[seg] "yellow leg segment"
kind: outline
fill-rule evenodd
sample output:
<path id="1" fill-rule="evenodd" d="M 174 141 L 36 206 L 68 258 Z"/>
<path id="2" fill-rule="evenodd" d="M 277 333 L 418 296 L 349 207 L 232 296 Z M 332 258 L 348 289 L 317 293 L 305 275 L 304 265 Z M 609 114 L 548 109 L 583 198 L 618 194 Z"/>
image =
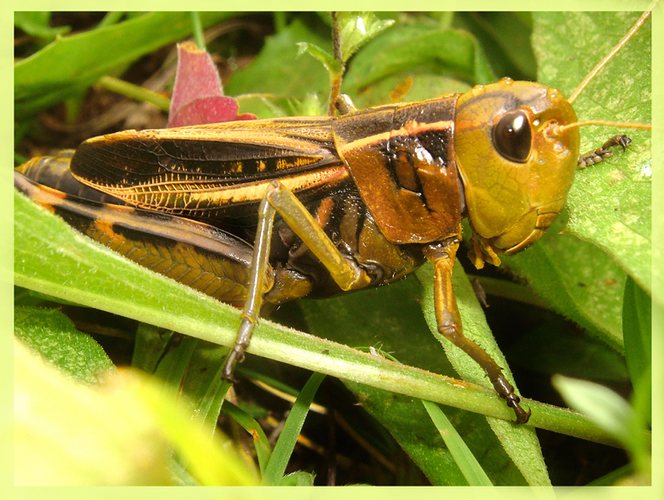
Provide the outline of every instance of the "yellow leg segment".
<path id="1" fill-rule="evenodd" d="M 526 423 L 530 416 L 530 411 L 526 411 L 519 405 L 520 399 L 513 387 L 504 376 L 500 367 L 482 348 L 463 334 L 461 322 L 452 285 L 452 273 L 456 254 L 459 244 L 458 239 L 454 239 L 446 244 L 430 246 L 425 253 L 427 258 L 432 264 L 434 268 L 434 303 L 438 332 L 464 351 L 485 370 L 494 388 L 500 397 L 506 400 L 508 406 L 514 410 L 517 423 Z"/>

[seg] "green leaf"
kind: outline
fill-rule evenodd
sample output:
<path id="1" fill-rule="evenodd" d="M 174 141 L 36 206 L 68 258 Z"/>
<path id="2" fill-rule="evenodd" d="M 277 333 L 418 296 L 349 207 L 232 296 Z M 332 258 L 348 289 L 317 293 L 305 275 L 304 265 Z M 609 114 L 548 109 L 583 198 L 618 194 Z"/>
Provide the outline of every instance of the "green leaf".
<path id="1" fill-rule="evenodd" d="M 279 486 L 314 486 L 315 475 L 304 471 L 297 471 L 286 475 L 282 477 L 280 481 Z"/>
<path id="2" fill-rule="evenodd" d="M 215 432 L 223 400 L 231 384 L 222 377 L 223 362 L 228 351 L 225 347 L 206 342 L 190 337 L 183 337 L 176 342 L 172 342 L 162 354 L 154 372 L 156 376 L 163 380 L 172 388 L 174 395 L 183 395 L 191 402 L 193 415 L 199 420 L 211 435 Z M 135 349 L 139 348 L 138 344 Z"/>
<path id="3" fill-rule="evenodd" d="M 75 95 L 98 79 L 158 48 L 183 38 L 191 32 L 191 17 L 189 13 L 149 13 L 112 25 L 58 39 L 30 57 L 14 64 L 14 86 L 15 114 L 18 119 L 28 117 L 70 96 Z M 226 13 L 201 13 L 202 24 L 206 26 L 235 15 Z"/>
<path id="4" fill-rule="evenodd" d="M 424 70 L 408 71 L 387 76 L 365 88 L 358 98 L 354 100 L 355 104 L 361 108 L 380 105 L 398 100 L 400 102 L 412 102 L 438 96 L 463 92 L 469 89 L 469 85 L 457 79 L 432 73 Z"/>
<path id="5" fill-rule="evenodd" d="M 650 476 L 650 457 L 649 453 L 650 443 L 649 434 L 646 429 L 645 422 L 621 396 L 608 388 L 591 382 L 569 378 L 557 375 L 553 379 L 553 384 L 570 406 L 585 414 L 599 426 L 612 435 L 628 452 L 636 470 L 643 476 Z"/>
<path id="6" fill-rule="evenodd" d="M 628 131 L 633 140 L 632 146 L 623 154 L 617 153 L 614 158 L 579 173 L 568 198 L 570 214 L 568 230 L 581 239 L 592 243 L 606 253 L 646 291 L 651 291 L 651 230 L 650 226 L 651 168 L 649 132 Z M 602 56 L 619 41 L 637 17 L 639 13 L 537 13 L 534 17 L 534 47 L 538 57 L 540 81 L 556 87 L 568 95 Z M 650 63 L 650 22 L 638 32 L 579 97 L 574 105 L 580 119 L 602 119 L 649 123 L 651 118 Z M 582 152 L 600 147 L 606 139 L 620 130 L 597 127 L 582 128 Z M 578 53 L 582 55 L 578 64 L 571 62 Z"/>
<path id="7" fill-rule="evenodd" d="M 590 382 L 559 376 L 555 376 L 553 381 L 556 388 L 560 391 L 571 406 L 588 415 L 604 429 L 624 444 L 628 438 L 629 428 L 628 423 L 631 417 L 631 411 L 627 402 L 616 393 L 598 384 Z"/>
<path id="8" fill-rule="evenodd" d="M 508 76 L 514 79 L 536 80 L 536 64 L 530 40 L 532 32 L 532 14 L 528 12 L 462 12 L 455 15 L 455 25 L 460 26 L 469 31 L 478 39 L 496 75 L 501 76 Z"/>
<path id="9" fill-rule="evenodd" d="M 297 43 L 298 51 L 298 55 L 307 53 L 322 64 L 328 73 L 333 74 L 338 74 L 341 68 L 340 64 L 331 53 L 312 43 L 302 42 Z"/>
<path id="10" fill-rule="evenodd" d="M 92 337 L 77 330 L 71 320 L 58 310 L 29 307 L 16 307 L 14 314 L 14 334 L 27 345 L 39 353 L 47 360 L 79 381 L 93 384 L 98 382 L 115 367 L 102 348 Z"/>
<path id="11" fill-rule="evenodd" d="M 329 78 L 323 67 L 311 57 L 298 57 L 298 43 L 304 42 L 318 46 L 327 51 L 330 46 L 329 36 L 325 37 L 313 31 L 301 20 L 296 19 L 285 29 L 268 39 L 265 46 L 258 56 L 247 66 L 233 73 L 225 87 L 226 95 L 236 95 L 246 93 L 267 93 L 282 97 L 297 98 L 303 98 L 308 94 L 314 92 L 326 95 Z"/>
<path id="12" fill-rule="evenodd" d="M 496 79 L 479 46 L 471 35 L 465 32 L 440 28 L 423 23 L 419 24 L 396 26 L 386 31 L 367 44 L 362 51 L 357 54 L 350 64 L 343 85 L 343 90 L 352 96 L 364 92 L 370 86 L 391 75 L 398 74 L 415 74 L 424 70 L 428 73 L 442 75 L 445 69 L 456 77 L 467 83 L 487 83 Z"/>
<path id="13" fill-rule="evenodd" d="M 651 288 L 650 181 L 649 133 L 629 131 L 634 143 L 625 153 L 617 152 L 615 156 L 578 174 L 568 198 L 569 220 L 564 234 L 555 234 L 562 230 L 565 216 L 533 247 L 503 261 L 527 282 L 558 311 L 598 335 L 617 350 L 622 352 L 621 314 L 625 275 L 629 275 L 648 292 Z M 625 34 L 637 15 L 633 13 L 560 13 L 542 12 L 534 14 L 533 43 L 538 62 L 540 82 L 553 85 L 568 95 L 598 60 Z M 644 26 L 641 31 L 596 78 L 574 104 L 579 119 L 605 119 L 648 122 L 650 118 L 650 26 Z M 596 148 L 619 130 L 584 126 L 582 132 L 582 151 Z"/>
<path id="14" fill-rule="evenodd" d="M 632 402 L 635 411 L 639 419 L 643 422 L 649 424 L 652 420 L 652 329 L 651 325 L 652 317 L 652 303 L 650 297 L 629 277 L 625 286 L 623 317 L 623 327 L 625 343 L 625 355 L 627 366 L 634 391 Z"/>
<path id="15" fill-rule="evenodd" d="M 345 63 L 364 45 L 380 33 L 394 24 L 394 21 L 389 19 L 383 20 L 376 17 L 376 15 L 370 12 L 357 13 L 349 12 L 341 12 L 337 14 L 340 30 L 339 37 L 342 61 Z"/>
<path id="16" fill-rule="evenodd" d="M 223 407 L 223 413 L 228 415 L 251 435 L 253 440 L 260 471 L 263 475 L 272 451 L 270 444 L 262 428 L 258 422 L 248 414 L 238 407 L 229 401 L 225 401 Z"/>
<path id="17" fill-rule="evenodd" d="M 515 256 L 501 256 L 504 264 L 521 276 L 526 278 L 527 282 L 548 305 L 585 328 L 620 353 L 623 349 L 621 323 L 622 295 L 625 279 L 625 272 L 618 267 L 610 256 L 600 251 L 593 245 L 563 231 L 564 225 L 564 213 L 559 218 L 536 244 Z"/>
<path id="18" fill-rule="evenodd" d="M 160 360 L 162 359 L 174 335 L 173 331 L 165 331 L 151 325 L 140 323 L 137 329 L 131 365 L 147 373 L 152 373 L 156 370 Z"/>

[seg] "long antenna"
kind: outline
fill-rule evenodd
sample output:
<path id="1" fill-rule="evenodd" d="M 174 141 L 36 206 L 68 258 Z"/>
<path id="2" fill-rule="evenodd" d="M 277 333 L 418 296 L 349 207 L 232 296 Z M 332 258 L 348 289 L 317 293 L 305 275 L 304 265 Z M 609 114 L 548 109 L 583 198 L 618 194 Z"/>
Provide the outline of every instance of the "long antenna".
<path id="1" fill-rule="evenodd" d="M 557 135 L 569 129 L 585 126 L 597 126 L 621 128 L 627 128 L 648 130 L 652 130 L 652 125 L 644 123 L 624 122 L 619 122 L 604 120 L 584 120 L 570 123 L 566 125 L 558 126 L 555 129 Z"/>
<path id="2" fill-rule="evenodd" d="M 658 0 L 654 0 L 647 9 L 639 18 L 625 35 L 585 77 L 571 94 L 567 101 L 571 104 L 574 101 L 590 82 L 603 68 L 613 57 L 629 40 L 641 27 L 646 21 L 650 15 Z"/>

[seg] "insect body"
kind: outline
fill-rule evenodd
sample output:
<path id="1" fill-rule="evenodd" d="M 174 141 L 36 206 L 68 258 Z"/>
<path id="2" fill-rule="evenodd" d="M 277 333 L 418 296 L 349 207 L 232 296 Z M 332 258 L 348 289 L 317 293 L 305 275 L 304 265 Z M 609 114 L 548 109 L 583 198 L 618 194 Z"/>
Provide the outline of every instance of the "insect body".
<path id="1" fill-rule="evenodd" d="M 260 311 L 308 295 L 321 296 L 390 283 L 405 276 L 427 260 L 434 266 L 436 317 L 439 331 L 471 356 L 485 370 L 498 394 L 513 408 L 518 422 L 527 422 L 529 415 L 499 366 L 479 346 L 464 337 L 451 283 L 453 265 L 461 237 L 461 219 L 467 214 L 473 231 L 472 257 L 478 268 L 485 262 L 500 264 L 498 253 L 516 253 L 536 241 L 564 206 L 579 156 L 579 133 L 573 108 L 558 91 L 541 84 L 504 79 L 494 84 L 479 86 L 465 93 L 413 103 L 381 106 L 336 117 L 268 119 L 159 130 L 127 131 L 89 139 L 71 155 L 33 159 L 18 169 L 14 184 L 36 201 L 52 208 L 75 227 L 133 260 L 231 304 L 244 306 L 242 326 L 226 367 L 227 377 L 244 353 Z"/>
<path id="2" fill-rule="evenodd" d="M 528 417 L 497 365 L 461 333 L 454 297 L 449 288 L 452 266 L 461 236 L 460 221 L 466 211 L 476 235 L 476 259 L 496 262 L 498 252 L 514 253 L 536 240 L 563 206 L 578 158 L 578 128 L 558 133 L 554 127 L 575 122 L 574 112 L 558 92 L 541 85 L 507 80 L 476 88 L 466 93 L 409 104 L 387 105 L 332 118 L 286 118 L 173 129 L 122 132 L 87 140 L 69 159 L 34 159 L 20 169 L 23 174 L 42 183 L 39 187 L 20 177 L 16 180 L 22 190 L 51 204 L 79 229 L 139 262 L 232 304 L 243 304 L 251 294 L 243 287 L 250 282 L 251 242 L 260 224 L 271 225 L 257 216 L 262 199 L 280 215 L 270 233 L 266 261 L 257 274 L 262 277 L 256 309 L 307 295 L 322 295 L 389 283 L 410 273 L 426 259 L 434 262 L 439 292 L 436 299 L 441 331 L 470 353 L 489 373 L 496 387 L 524 421 Z M 137 210 L 106 203 L 91 210 L 89 201 L 100 201 L 99 191 Z M 150 233 L 151 244 L 170 249 L 161 261 L 142 243 Z M 47 202 L 48 184 L 69 192 L 69 197 Z M 68 187 L 62 179 L 71 175 Z M 530 190 L 514 189 L 527 184 Z"/>

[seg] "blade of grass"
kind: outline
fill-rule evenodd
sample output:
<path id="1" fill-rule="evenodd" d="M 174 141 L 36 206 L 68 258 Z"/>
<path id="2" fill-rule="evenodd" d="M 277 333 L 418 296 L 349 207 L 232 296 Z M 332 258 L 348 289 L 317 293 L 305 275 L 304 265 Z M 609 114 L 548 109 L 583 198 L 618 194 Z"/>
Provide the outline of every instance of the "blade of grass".
<path id="1" fill-rule="evenodd" d="M 285 472 L 286 468 L 303 425 L 309 409 L 318 388 L 324 379 L 325 375 L 318 373 L 313 373 L 300 393 L 287 418 L 282 431 L 276 443 L 265 470 L 263 478 L 264 483 L 270 485 L 278 485 Z"/>
<path id="2" fill-rule="evenodd" d="M 422 403 L 464 476 L 470 486 L 493 486 L 491 481 L 475 457 L 449 420 L 436 404 L 426 401 L 422 401 Z"/>
<path id="3" fill-rule="evenodd" d="M 222 407 L 222 412 L 230 417 L 249 433 L 252 437 L 261 475 L 265 474 L 266 467 L 270 458 L 272 451 L 269 441 L 259 423 L 247 413 L 240 408 L 229 401 L 225 401 Z"/>
<path id="4" fill-rule="evenodd" d="M 215 431 L 222 403 L 230 385 L 222 376 L 223 360 L 228 352 L 225 348 L 190 337 L 184 337 L 173 343 L 173 332 L 164 332 L 142 325 L 138 331 L 133 360 L 134 365 L 162 379 L 178 395 L 183 394 L 192 402 L 192 413 L 212 435 Z"/>
<path id="5" fill-rule="evenodd" d="M 155 375 L 165 381 L 168 386 L 173 388 L 174 391 L 179 392 L 182 379 L 186 376 L 186 372 L 192 359 L 194 352 L 200 340 L 195 338 L 184 337 L 181 342 L 178 342 L 173 346 L 168 349 L 156 368 Z"/>

